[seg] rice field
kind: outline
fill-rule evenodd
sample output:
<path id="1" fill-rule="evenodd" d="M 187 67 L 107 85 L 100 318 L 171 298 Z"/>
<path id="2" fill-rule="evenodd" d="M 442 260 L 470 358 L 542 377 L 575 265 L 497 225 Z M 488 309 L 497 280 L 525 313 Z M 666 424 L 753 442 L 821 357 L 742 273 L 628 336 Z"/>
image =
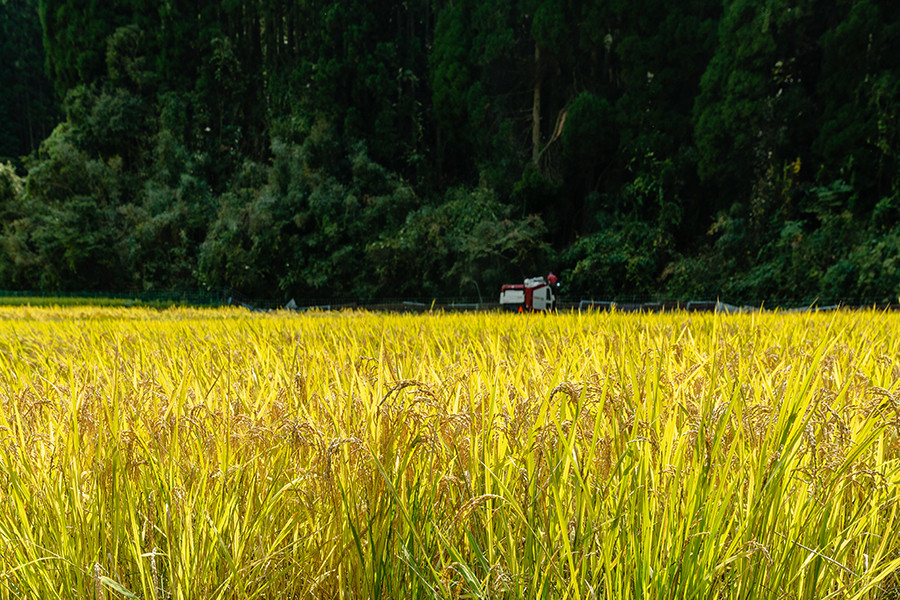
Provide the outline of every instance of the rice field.
<path id="1" fill-rule="evenodd" d="M 543 316 L 490 314 L 379 315 L 359 312 L 252 314 L 239 309 L 39 308 L 0 308 L 0 599 L 431 598 L 683 598 L 860 599 L 900 598 L 900 470 L 900 316 L 876 312 L 728 315 L 673 313 L 654 316 L 610 313 Z"/>

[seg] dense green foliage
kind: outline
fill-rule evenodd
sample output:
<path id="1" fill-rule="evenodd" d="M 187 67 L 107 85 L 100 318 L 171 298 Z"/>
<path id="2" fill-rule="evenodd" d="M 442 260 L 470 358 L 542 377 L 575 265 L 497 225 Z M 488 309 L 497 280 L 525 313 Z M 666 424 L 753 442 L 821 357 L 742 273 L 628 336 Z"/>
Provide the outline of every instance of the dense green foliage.
<path id="1" fill-rule="evenodd" d="M 44 71 L 41 25 L 37 13 L 37 0 L 1 0 L 0 5 L 0 162 L 12 161 L 21 168 L 20 157 L 35 151 L 57 122 L 59 115 L 51 84 Z"/>
<path id="2" fill-rule="evenodd" d="M 0 158 L 17 166 L 0 176 L 0 288 L 48 290 L 98 289 L 124 292 L 225 287 L 268 298 L 378 297 L 494 294 L 497 284 L 554 269 L 571 296 L 669 295 L 754 301 L 782 298 L 886 301 L 900 295 L 899 103 L 900 95 L 900 5 L 888 0 L 691 0 L 675 4 L 654 0 L 513 0 L 287 2 L 248 0 L 155 3 L 133 0 L 108 5 L 87 0 L 2 1 L 2 84 L 0 88 Z M 62 121 L 49 133 L 58 109 Z"/>

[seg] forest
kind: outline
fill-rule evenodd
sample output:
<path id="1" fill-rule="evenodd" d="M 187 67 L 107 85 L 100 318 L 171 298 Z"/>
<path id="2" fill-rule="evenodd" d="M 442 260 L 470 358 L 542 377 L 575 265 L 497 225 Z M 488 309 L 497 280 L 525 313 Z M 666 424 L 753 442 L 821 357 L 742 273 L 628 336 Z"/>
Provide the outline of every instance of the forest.
<path id="1" fill-rule="evenodd" d="M 0 0 L 0 290 L 140 292 L 234 289 L 252 299 L 493 297 L 500 284 L 555 271 L 568 298 L 720 298 L 736 302 L 897 302 L 900 284 L 900 2 L 888 0 L 338 0 L 164 0 Z"/>

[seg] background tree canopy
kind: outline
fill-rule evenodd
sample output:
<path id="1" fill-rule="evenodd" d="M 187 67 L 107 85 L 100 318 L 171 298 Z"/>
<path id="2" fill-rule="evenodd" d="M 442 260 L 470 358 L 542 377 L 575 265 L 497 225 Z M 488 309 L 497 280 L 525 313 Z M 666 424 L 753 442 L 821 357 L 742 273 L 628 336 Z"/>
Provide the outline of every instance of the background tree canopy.
<path id="1" fill-rule="evenodd" d="M 512 0 L 286 2 L 282 0 L 169 1 L 1 0 L 0 16 L 0 289 L 130 292 L 225 287 L 263 298 L 373 298 L 494 295 L 498 284 L 554 269 L 569 296 L 613 298 L 634 295 L 725 298 L 750 302 L 775 299 L 891 301 L 900 296 L 900 122 L 900 5 L 892 0 Z"/>

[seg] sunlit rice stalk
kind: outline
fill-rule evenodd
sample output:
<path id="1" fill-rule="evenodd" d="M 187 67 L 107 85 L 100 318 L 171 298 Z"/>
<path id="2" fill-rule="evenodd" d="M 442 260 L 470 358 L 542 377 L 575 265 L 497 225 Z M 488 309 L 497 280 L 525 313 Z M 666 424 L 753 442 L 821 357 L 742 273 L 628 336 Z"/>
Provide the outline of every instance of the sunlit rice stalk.
<path id="1" fill-rule="evenodd" d="M 648 316 L 611 313 L 542 316 L 490 314 L 380 315 L 356 312 L 251 314 L 239 309 L 0 308 L 0 598 L 894 598 L 900 595 L 898 519 L 900 432 L 900 318 L 884 313 L 714 315 L 678 313 Z"/>

